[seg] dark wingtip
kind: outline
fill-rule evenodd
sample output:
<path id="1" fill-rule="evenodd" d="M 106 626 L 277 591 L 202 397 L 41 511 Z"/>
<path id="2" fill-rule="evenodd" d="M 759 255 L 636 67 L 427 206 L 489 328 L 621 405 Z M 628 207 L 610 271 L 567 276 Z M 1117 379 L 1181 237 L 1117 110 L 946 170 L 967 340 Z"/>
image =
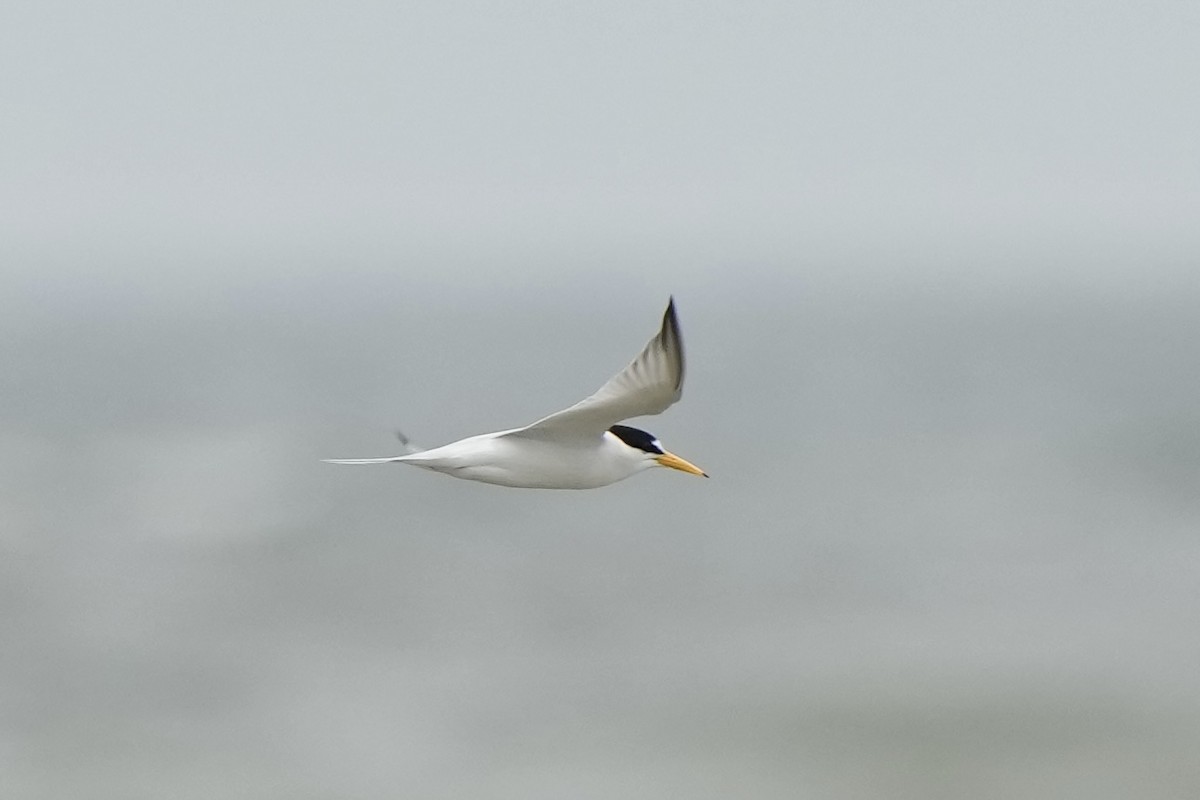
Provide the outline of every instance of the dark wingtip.
<path id="1" fill-rule="evenodd" d="M 664 330 L 668 330 L 677 337 L 679 336 L 679 326 L 673 295 L 669 299 L 668 305 L 664 313 L 662 326 Z"/>
<path id="2" fill-rule="evenodd" d="M 679 362 L 678 379 L 674 388 L 677 393 L 681 393 L 684 378 L 683 349 L 682 336 L 675 306 L 673 295 L 671 295 L 663 319 L 662 327 L 659 336 L 662 343 L 669 348 L 672 344 L 678 355 Z"/>

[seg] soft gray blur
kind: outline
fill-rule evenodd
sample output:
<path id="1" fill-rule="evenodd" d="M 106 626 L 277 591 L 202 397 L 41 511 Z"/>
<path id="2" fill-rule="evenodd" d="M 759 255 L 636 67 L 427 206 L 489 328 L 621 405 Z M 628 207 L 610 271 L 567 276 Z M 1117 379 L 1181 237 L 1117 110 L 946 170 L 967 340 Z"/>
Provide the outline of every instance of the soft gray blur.
<path id="1" fill-rule="evenodd" d="M 1192 798 L 1200 795 L 1200 54 L 1194 2 L 956 3 L 6 3 L 0 21 L 0 797 L 136 798 Z M 708 481 L 660 470 L 596 492 L 518 492 L 397 467 L 332 467 L 319 458 L 388 455 L 395 427 L 428 445 L 529 421 L 583 397 L 631 358 L 652 333 L 670 292 L 678 299 L 690 368 L 684 402 L 642 425 L 714 476 Z"/>

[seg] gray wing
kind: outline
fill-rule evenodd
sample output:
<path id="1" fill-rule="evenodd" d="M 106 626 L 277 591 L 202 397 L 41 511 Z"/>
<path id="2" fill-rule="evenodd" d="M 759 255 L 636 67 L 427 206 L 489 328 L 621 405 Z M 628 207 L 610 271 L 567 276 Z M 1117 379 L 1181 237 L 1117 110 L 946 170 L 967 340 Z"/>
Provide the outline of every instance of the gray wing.
<path id="1" fill-rule="evenodd" d="M 600 436 L 612 425 L 632 417 L 659 414 L 681 398 L 685 369 L 684 350 L 674 303 L 672 297 L 664 314 L 661 329 L 632 362 L 591 396 L 568 408 L 550 415 L 526 427 L 513 431 L 510 435 L 534 438 L 543 436 L 555 438 Z"/>

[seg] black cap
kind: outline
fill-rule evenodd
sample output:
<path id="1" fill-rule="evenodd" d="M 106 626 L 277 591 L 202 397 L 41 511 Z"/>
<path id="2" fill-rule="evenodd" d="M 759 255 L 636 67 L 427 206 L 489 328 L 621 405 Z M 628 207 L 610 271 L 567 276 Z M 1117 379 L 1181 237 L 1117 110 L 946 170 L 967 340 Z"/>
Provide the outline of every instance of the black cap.
<path id="1" fill-rule="evenodd" d="M 654 435 L 639 429 L 623 425 L 614 425 L 608 429 L 612 433 L 628 446 L 641 450 L 648 453 L 660 455 L 664 452 L 659 444 L 657 439 Z"/>

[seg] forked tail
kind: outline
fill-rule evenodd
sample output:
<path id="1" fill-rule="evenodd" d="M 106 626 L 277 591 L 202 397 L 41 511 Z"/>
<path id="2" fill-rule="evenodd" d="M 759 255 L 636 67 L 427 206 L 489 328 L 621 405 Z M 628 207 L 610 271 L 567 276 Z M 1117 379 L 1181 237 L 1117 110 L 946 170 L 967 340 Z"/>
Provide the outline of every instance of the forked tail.
<path id="1" fill-rule="evenodd" d="M 402 446 L 404 452 L 398 456 L 377 458 L 355 459 L 322 459 L 324 463 L 343 464 L 374 464 L 398 462 L 404 460 L 409 456 L 421 452 L 425 449 L 413 444 L 403 432 L 396 430 L 395 434 Z"/>
<path id="2" fill-rule="evenodd" d="M 322 459 L 323 463 L 340 464 L 374 464 L 396 462 L 405 460 L 406 456 L 399 456 L 395 457 L 374 458 L 360 459 Z"/>

